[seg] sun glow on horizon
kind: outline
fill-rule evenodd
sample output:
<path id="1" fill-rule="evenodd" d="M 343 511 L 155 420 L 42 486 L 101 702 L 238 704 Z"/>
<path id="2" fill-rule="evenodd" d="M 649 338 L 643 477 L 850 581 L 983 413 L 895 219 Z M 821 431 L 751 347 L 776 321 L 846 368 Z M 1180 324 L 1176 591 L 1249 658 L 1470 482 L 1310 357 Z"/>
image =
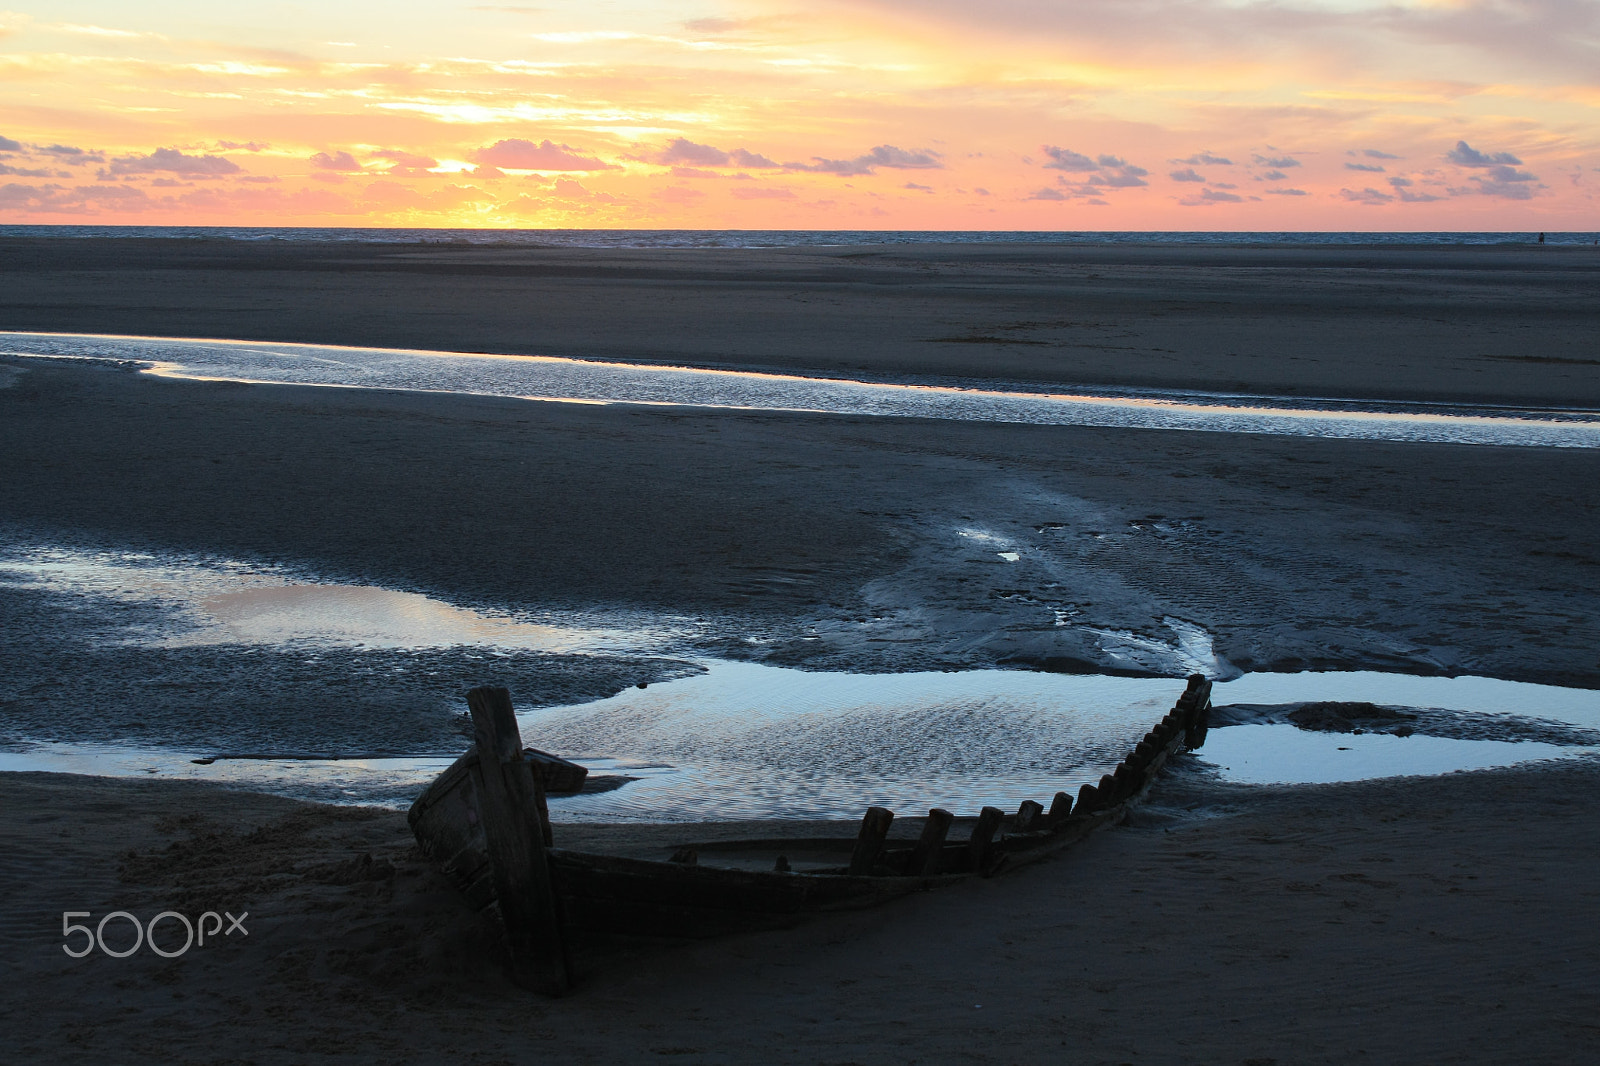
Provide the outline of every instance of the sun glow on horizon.
<path id="1" fill-rule="evenodd" d="M 0 13 L 0 221 L 45 223 L 607 228 L 1293 230 L 1595 229 L 1600 137 L 1600 5 L 1584 0 L 1237 3 L 1226 0 L 997 0 L 981 9 L 951 0 L 857 0 L 791 8 L 774 0 L 721 0 L 706 6 L 635 2 L 609 7 L 337 2 L 312 10 L 272 2 L 219 9 L 190 0 L 159 0 L 133 13 L 110 0 L 56 0 Z"/>

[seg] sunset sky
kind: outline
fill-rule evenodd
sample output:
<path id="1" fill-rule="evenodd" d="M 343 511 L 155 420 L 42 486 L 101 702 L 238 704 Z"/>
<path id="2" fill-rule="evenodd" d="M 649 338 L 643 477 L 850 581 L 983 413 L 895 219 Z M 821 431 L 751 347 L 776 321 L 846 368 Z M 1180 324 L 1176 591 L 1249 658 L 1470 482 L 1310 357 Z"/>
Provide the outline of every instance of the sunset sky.
<path id="1" fill-rule="evenodd" d="M 1600 219 L 1600 3 L 1595 0 L 983 0 L 604 0 L 490 4 L 388 0 L 221 4 L 211 0 L 24 0 L 0 14 L 0 223 L 373 226 L 879 229 L 1596 230 Z"/>

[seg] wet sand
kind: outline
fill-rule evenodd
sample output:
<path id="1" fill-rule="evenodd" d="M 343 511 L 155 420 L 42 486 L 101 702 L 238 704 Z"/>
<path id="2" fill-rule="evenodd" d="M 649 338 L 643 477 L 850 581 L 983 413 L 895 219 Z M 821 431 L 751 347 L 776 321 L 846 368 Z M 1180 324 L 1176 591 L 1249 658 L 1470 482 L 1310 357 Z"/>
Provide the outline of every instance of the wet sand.
<path id="1" fill-rule="evenodd" d="M 665 1055 L 682 1062 L 1489 1063 L 1580 1061 L 1594 1044 L 1593 990 L 1600 979 L 1600 935 L 1594 922 L 1600 838 L 1592 806 L 1600 769 L 1567 767 L 1297 789 L 1221 788 L 1188 771 L 1164 779 L 1135 821 L 1034 866 L 861 913 L 817 919 L 795 930 L 687 944 L 610 943 L 583 947 L 580 990 L 559 1002 L 532 998 L 505 983 L 495 946 L 441 877 L 414 859 L 402 817 L 168 784 L 40 775 L 0 776 L 3 914 L 8 988 L 3 1007 L 9 1052 L 20 1060 L 207 1062 L 638 1062 Z M 61 951 L 60 910 L 196 911 L 208 906 L 249 914 L 247 939 L 236 934 L 168 962 L 149 954 L 69 960 Z M 558 841 L 576 841 L 580 830 L 557 826 Z"/>
<path id="2" fill-rule="evenodd" d="M 651 361 L 713 367 L 782 368 L 827 375 L 1163 387 L 1294 395 L 1600 406 L 1595 292 L 1600 285 L 1600 251 L 1586 246 L 1378 247 L 928 245 L 785 249 L 590 249 L 322 244 L 294 241 L 0 238 L 0 326 L 6 329 L 212 337 Z"/>
<path id="3" fill-rule="evenodd" d="M 1094 629 L 1170 638 L 1169 617 L 1206 628 L 1222 658 L 1245 669 L 1325 667 L 1460 672 L 1598 688 L 1600 453 L 636 408 L 154 380 L 124 370 L 28 362 L 0 382 L 0 530 L 9 541 L 221 555 L 483 606 L 677 612 L 711 621 L 690 651 L 855 670 L 980 666 L 1115 670 Z M 401 821 L 177 785 L 5 775 L 4 928 L 22 978 L 3 1006 L 24 1057 L 276 1061 L 460 1053 L 484 1061 L 546 1058 L 566 1040 L 579 1061 L 633 1061 L 654 1053 L 701 1061 L 1281 1062 L 1570 1060 L 1592 1043 L 1594 768 L 1571 767 L 1336 787 L 1243 790 L 1174 779 L 1161 795 L 1193 815 L 1117 829 L 1070 855 L 1009 877 L 786 933 L 679 949 L 632 945 L 599 953 L 580 996 L 534 1004 L 505 988 L 478 927 L 437 879 L 409 858 Z M 1217 388 L 1266 393 L 1600 405 L 1594 255 L 1585 250 L 840 250 L 785 253 L 613 253 L 0 241 L 0 328 L 198 335 L 631 358 L 904 377 Z M 139 711 L 183 722 L 240 702 L 397 744 L 459 745 L 454 705 L 476 666 L 427 693 L 363 677 L 368 701 L 317 699 L 317 671 L 244 662 L 111 654 L 15 614 L 0 649 L 0 711 L 13 734 L 60 727 L 109 739 Z M 252 940 L 181 960 L 65 960 L 57 936 L 61 909 L 185 907 L 211 897 L 252 901 Z M 200 830 L 201 843 L 116 876 L 120 851 L 161 849 Z M 1019 550 L 1014 564 L 962 532 L 997 537 Z M 277 829 L 241 844 L 245 828 L 287 818 Z M 614 663 L 599 688 L 632 679 Z"/>

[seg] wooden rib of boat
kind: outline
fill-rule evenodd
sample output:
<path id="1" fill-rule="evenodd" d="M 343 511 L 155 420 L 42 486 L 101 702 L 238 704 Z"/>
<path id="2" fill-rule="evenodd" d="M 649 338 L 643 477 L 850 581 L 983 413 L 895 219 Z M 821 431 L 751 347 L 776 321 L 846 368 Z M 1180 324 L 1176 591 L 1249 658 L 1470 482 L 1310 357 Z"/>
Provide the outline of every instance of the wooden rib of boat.
<path id="1" fill-rule="evenodd" d="M 503 923 L 527 985 L 558 994 L 567 984 L 563 943 L 568 932 L 690 937 L 791 926 L 809 914 L 874 906 L 892 898 L 1002 871 L 1066 848 L 1103 825 L 1120 821 L 1171 755 L 1203 744 L 1210 705 L 1211 682 L 1195 674 L 1174 707 L 1113 772 L 1072 797 L 1058 792 L 1049 808 L 1029 800 L 1012 816 L 986 806 L 963 841 L 947 840 L 954 819 L 947 811 L 931 810 L 918 841 L 888 840 L 891 812 L 869 808 L 857 837 L 685 842 L 669 858 L 651 859 L 571 850 L 554 846 L 545 794 L 580 789 L 584 768 L 521 744 L 508 692 L 494 687 L 468 693 L 478 742 L 437 778 L 412 806 L 408 818 L 422 851 L 452 879 L 473 907 Z"/>

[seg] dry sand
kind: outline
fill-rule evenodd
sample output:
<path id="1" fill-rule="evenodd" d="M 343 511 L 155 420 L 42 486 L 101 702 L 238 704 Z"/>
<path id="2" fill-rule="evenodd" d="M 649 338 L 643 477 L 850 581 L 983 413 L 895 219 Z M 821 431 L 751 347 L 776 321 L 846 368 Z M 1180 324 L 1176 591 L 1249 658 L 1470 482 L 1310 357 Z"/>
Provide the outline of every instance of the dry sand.
<path id="1" fill-rule="evenodd" d="M 3 1029 L 19 1061 L 305 1061 L 323 1058 L 479 1061 L 1126 1062 L 1575 1061 L 1595 1040 L 1595 768 L 1567 767 L 1335 787 L 1235 790 L 1180 774 L 1157 792 L 1159 811 L 1016 875 L 782 933 L 694 946 L 611 945 L 592 954 L 581 993 L 559 1004 L 531 1001 L 505 987 L 483 932 L 436 877 L 411 860 L 401 819 L 179 785 L 26 775 L 0 777 L 0 923 L 9 967 Z M 118 370 L 29 363 L 0 383 L 0 526 L 8 540 L 227 555 L 485 605 L 684 612 L 715 622 L 697 650 L 852 670 L 1027 663 L 1061 669 L 1107 667 L 1089 628 L 1161 632 L 1168 616 L 1203 625 L 1237 665 L 1467 672 L 1600 688 L 1595 584 L 1600 458 L 1589 452 L 737 413 L 582 408 L 514 401 L 160 381 Z M 715 254 L 11 240 L 0 243 L 0 328 L 198 335 L 633 358 L 834 372 L 1543 404 L 1600 405 L 1595 284 L 1600 258 L 1582 249 L 873 249 Z M 96 653 L 20 616 L 0 649 L 1 712 L 10 731 L 110 738 L 137 712 L 176 731 L 218 708 L 217 668 L 171 658 L 102 675 Z M 206 902 L 251 909 L 251 935 L 177 959 L 65 959 L 58 935 L 61 910 L 190 908 Z M 466 677 L 441 694 L 400 693 L 394 744 L 457 744 L 449 710 Z M 223 692 L 341 727 L 258 662 L 228 675 Z M 1007 566 L 955 536 L 973 526 L 1016 540 L 1028 561 Z M 352 702 L 347 727 L 370 737 L 391 726 Z"/>
<path id="2" fill-rule="evenodd" d="M 1600 768 L 1570 764 L 1562 768 L 1292 789 L 1228 789 L 1185 771 L 1164 780 L 1133 824 L 1100 833 L 1070 852 L 1014 873 L 779 932 L 682 945 L 624 943 L 584 947 L 580 989 L 564 1001 L 537 1000 L 505 984 L 495 946 L 441 877 L 414 859 L 402 817 L 174 785 L 32 774 L 1 776 L 6 979 L 3 1022 L 11 1061 L 627 1063 L 667 1060 L 712 1063 L 1507 1063 L 1584 1061 L 1593 1051 L 1600 972 L 1600 823 L 1592 816 Z M 248 909 L 247 930 L 168 962 L 153 956 L 66 958 L 59 935 L 62 910 L 197 911 Z"/>

